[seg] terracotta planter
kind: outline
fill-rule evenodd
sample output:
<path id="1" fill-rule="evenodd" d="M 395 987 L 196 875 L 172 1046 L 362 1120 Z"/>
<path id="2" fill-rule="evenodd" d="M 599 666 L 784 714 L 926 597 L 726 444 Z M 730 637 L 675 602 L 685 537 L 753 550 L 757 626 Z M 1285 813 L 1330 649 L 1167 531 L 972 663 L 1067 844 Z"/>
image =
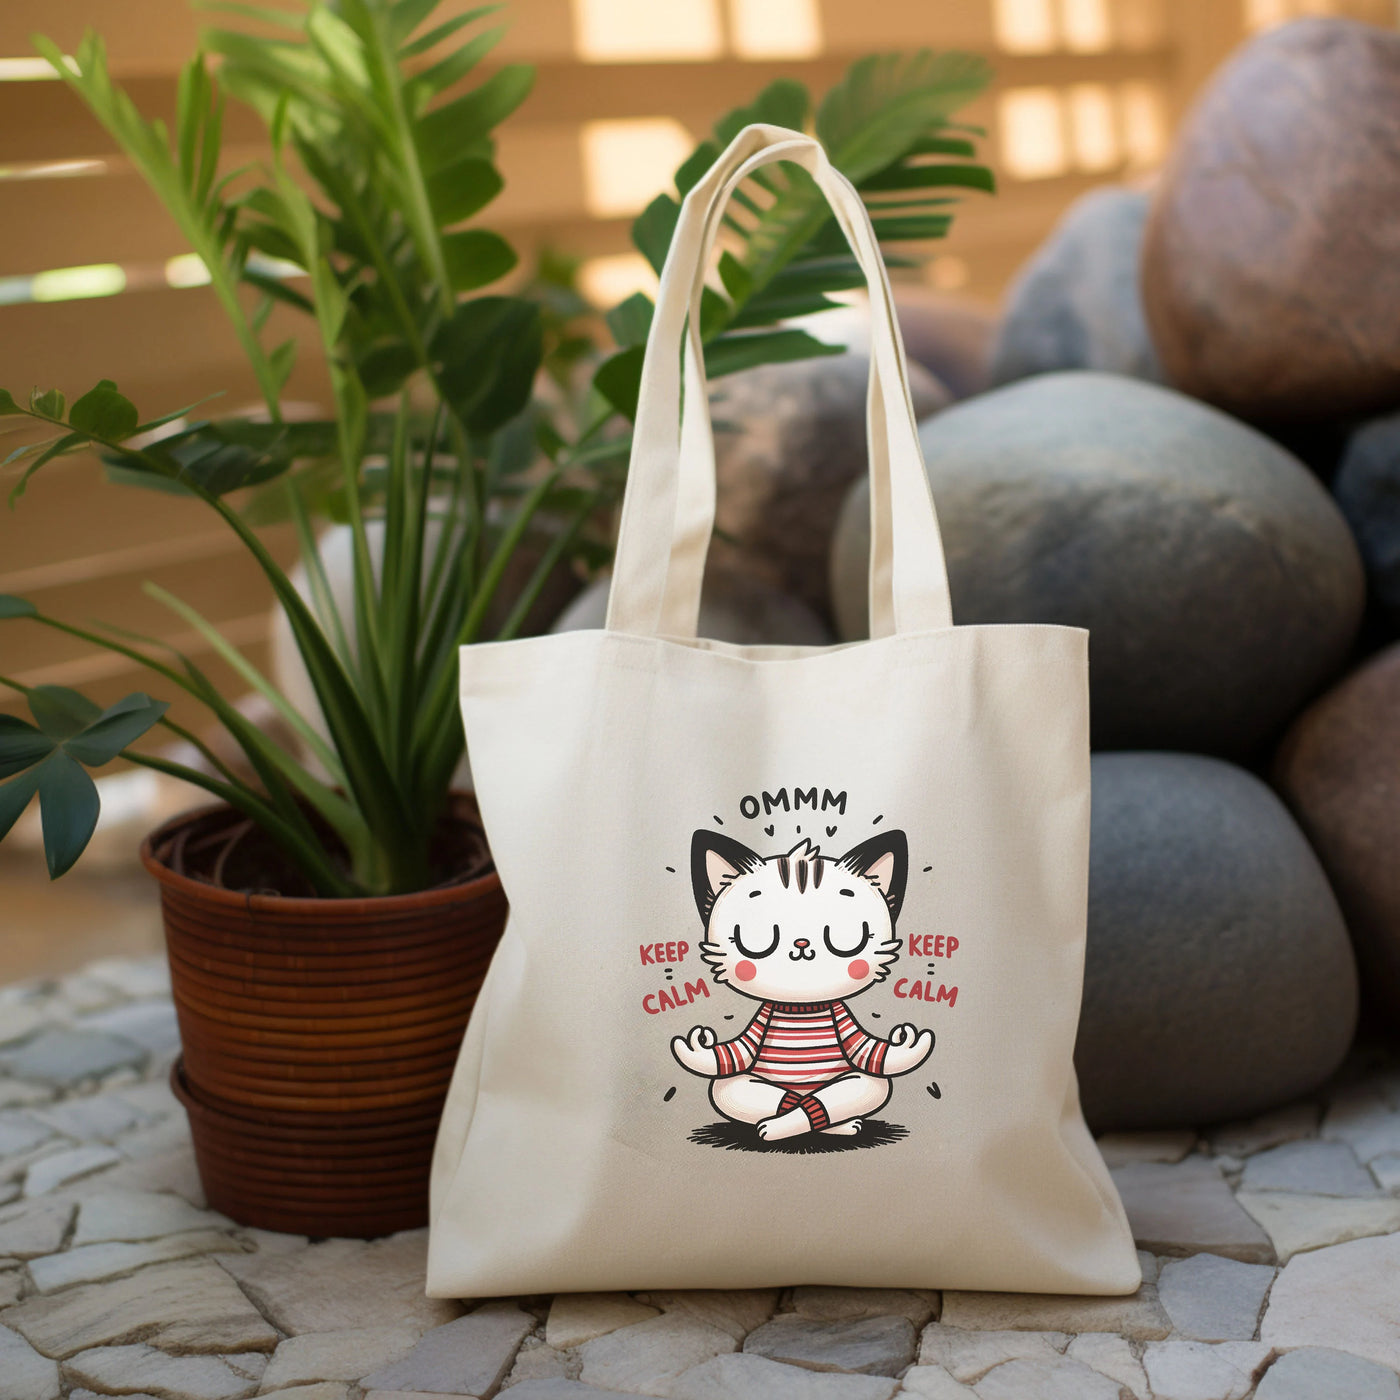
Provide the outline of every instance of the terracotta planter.
<path id="1" fill-rule="evenodd" d="M 152 834 L 142 847 L 142 862 L 159 883 L 183 1055 L 172 1073 L 173 1088 L 189 1113 L 199 1171 L 211 1206 L 244 1224 L 301 1234 L 369 1237 L 426 1224 L 428 1172 L 437 1123 L 465 1024 L 504 924 L 506 903 L 470 798 L 457 797 L 451 816 L 468 869 L 454 882 L 412 895 L 340 900 L 243 893 L 212 883 L 182 858 L 195 845 L 206 851 L 236 831 L 242 819 L 226 808 L 210 808 L 175 819 Z"/>

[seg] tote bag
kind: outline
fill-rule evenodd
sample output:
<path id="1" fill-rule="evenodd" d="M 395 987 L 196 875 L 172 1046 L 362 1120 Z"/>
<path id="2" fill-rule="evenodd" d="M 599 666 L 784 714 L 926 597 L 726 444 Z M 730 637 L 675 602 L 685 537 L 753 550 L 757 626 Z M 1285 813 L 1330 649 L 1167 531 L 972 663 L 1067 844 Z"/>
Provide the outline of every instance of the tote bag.
<path id="1" fill-rule="evenodd" d="M 461 706 L 481 811 L 510 905 L 509 921 L 469 1025 L 442 1121 L 433 1165 L 428 1290 L 434 1296 L 809 1284 L 1118 1293 L 1136 1290 L 1141 1272 L 1121 1205 L 1080 1112 L 1072 1058 L 1081 993 L 1086 915 L 1089 794 L 1086 633 L 1051 625 L 953 626 L 940 537 L 924 470 L 884 265 L 861 199 L 811 138 L 778 127 L 747 127 L 684 200 L 650 328 L 606 628 L 466 647 L 461 656 Z M 701 576 L 715 508 L 713 451 L 697 323 L 704 268 L 730 194 L 756 168 L 779 159 L 805 166 L 827 198 L 869 282 L 872 328 L 869 433 L 872 502 L 871 641 L 822 649 L 739 647 L 696 639 Z"/>

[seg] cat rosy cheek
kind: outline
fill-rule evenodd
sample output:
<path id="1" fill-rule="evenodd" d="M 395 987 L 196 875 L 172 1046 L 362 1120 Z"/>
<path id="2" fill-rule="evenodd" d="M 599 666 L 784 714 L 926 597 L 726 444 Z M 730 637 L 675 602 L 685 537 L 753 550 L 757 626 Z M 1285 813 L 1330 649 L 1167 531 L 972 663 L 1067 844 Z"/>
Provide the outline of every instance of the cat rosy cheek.
<path id="1" fill-rule="evenodd" d="M 755 979 L 757 972 L 756 965 L 751 961 L 743 960 L 736 965 L 734 971 L 736 978 L 745 982 Z"/>
<path id="2" fill-rule="evenodd" d="M 864 959 L 856 959 L 848 965 L 848 974 L 852 979 L 859 980 L 868 976 L 870 971 L 869 965 Z"/>

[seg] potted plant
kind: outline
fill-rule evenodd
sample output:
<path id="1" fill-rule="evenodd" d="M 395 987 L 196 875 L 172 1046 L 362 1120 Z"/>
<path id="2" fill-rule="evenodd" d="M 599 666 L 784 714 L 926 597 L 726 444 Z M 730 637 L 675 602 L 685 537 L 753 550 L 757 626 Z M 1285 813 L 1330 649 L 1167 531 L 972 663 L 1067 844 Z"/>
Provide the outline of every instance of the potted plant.
<path id="1" fill-rule="evenodd" d="M 372 1235 L 423 1223 L 431 1139 L 467 1016 L 504 919 L 505 900 L 469 795 L 450 791 L 464 745 L 455 696 L 456 649 L 482 638 L 516 636 L 557 568 L 605 563 L 652 304 L 636 294 L 606 317 L 616 347 L 575 392 L 594 341 L 558 258 L 510 294 L 477 294 L 515 268 L 513 249 L 473 221 L 501 189 L 491 133 L 528 95 L 533 72 L 519 64 L 478 71 L 498 36 L 481 9 L 438 22 L 435 0 L 319 0 L 295 11 L 226 7 L 260 29 L 214 28 L 181 76 L 174 128 L 146 119 L 108 74 L 102 41 L 89 34 L 71 61 L 44 39 L 35 45 L 117 142 L 178 223 L 247 358 L 263 400 L 259 414 L 217 417 L 189 406 L 149 420 L 106 379 L 69 404 L 56 389 L 0 398 L 0 414 L 49 434 L 11 452 L 12 505 L 32 475 L 58 456 L 95 450 L 118 482 L 198 497 L 254 556 L 284 612 L 322 713 L 314 724 L 206 620 L 180 600 L 150 588 L 272 708 L 294 743 L 254 725 L 193 659 L 147 637 L 74 625 L 15 597 L 0 597 L 0 619 L 61 630 L 139 663 L 160 691 L 206 708 L 241 755 L 238 765 L 147 693 L 102 708 L 73 690 L 0 679 L 27 702 L 30 718 L 0 716 L 0 839 L 37 794 L 48 868 L 55 879 L 76 862 L 96 824 L 100 796 L 89 771 L 120 759 L 186 780 L 217 802 L 154 831 L 142 856 L 160 886 L 184 1057 L 175 1072 L 210 1202 L 243 1222 L 312 1234 Z M 988 80 L 980 59 L 924 53 L 859 60 L 815 112 L 815 131 L 870 202 L 881 239 L 903 246 L 946 231 L 950 187 L 991 188 L 970 136 L 949 120 Z M 819 195 L 802 172 L 766 170 L 738 198 L 719 269 L 725 291 L 706 291 L 703 333 L 710 375 L 834 350 L 784 321 L 822 308 L 861 280 Z M 297 342 L 269 343 L 269 313 L 280 304 L 312 319 L 334 409 L 325 420 L 292 421 L 282 401 Z M 747 121 L 811 125 L 806 89 L 782 80 L 721 120 L 675 175 L 682 195 Z M 224 169 L 220 123 L 227 98 L 250 104 L 267 124 L 268 157 L 253 168 Z M 353 539 L 353 604 L 338 608 L 317 551 L 317 523 L 339 520 Z M 306 597 L 274 559 L 253 524 L 274 507 L 294 523 L 302 548 Z M 679 207 L 666 193 L 635 221 L 633 241 L 659 271 Z M 154 742 L 165 735 L 198 757 L 184 762 Z"/>

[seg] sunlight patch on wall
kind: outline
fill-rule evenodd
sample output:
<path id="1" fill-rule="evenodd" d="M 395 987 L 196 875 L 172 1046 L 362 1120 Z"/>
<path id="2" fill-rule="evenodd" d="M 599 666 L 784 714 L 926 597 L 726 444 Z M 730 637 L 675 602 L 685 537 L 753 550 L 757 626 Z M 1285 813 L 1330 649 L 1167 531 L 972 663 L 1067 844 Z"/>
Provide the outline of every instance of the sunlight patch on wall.
<path id="1" fill-rule="evenodd" d="M 1100 53 L 1110 49 L 1112 42 L 1112 34 L 1108 0 L 1060 0 L 1061 37 L 1064 47 L 1075 53 Z"/>
<path id="2" fill-rule="evenodd" d="M 998 96 L 998 113 L 1003 167 L 1015 178 L 1026 180 L 1045 178 L 1063 174 L 1068 167 L 1061 94 L 1049 86 L 1009 89 Z"/>
<path id="3" fill-rule="evenodd" d="M 171 288 L 188 288 L 206 285 L 211 281 L 210 273 L 202 258 L 198 254 L 188 253 L 169 258 L 164 265 L 165 280 Z"/>
<path id="4" fill-rule="evenodd" d="M 997 46 L 1008 53 L 1032 54 L 1050 52 L 1056 47 L 1057 29 L 1052 0 L 994 0 L 993 9 L 994 30 Z"/>
<path id="5" fill-rule="evenodd" d="M 597 217 L 628 217 L 640 212 L 659 192 L 671 186 L 674 171 L 690 154 L 695 143 L 681 123 L 667 117 L 587 121 L 580 132 L 586 203 L 589 213 Z"/>
<path id="6" fill-rule="evenodd" d="M 0 165 L 0 181 L 20 181 L 57 179 L 100 175 L 107 172 L 108 166 L 107 161 L 96 159 L 71 159 L 67 160 L 24 162 L 11 165 Z"/>
<path id="7" fill-rule="evenodd" d="M 596 257 L 585 261 L 579 271 L 578 281 L 581 292 L 592 305 L 601 308 L 611 308 L 638 291 L 654 297 L 659 282 L 650 265 L 639 253 L 628 253 Z"/>
<path id="8" fill-rule="evenodd" d="M 586 62 L 638 62 L 712 59 L 720 56 L 724 47 L 718 0 L 585 0 L 572 0 L 576 54 Z"/>
<path id="9" fill-rule="evenodd" d="M 741 59 L 811 58 L 821 54 L 823 47 L 823 32 L 817 0 L 729 0 L 730 35 L 734 53 Z"/>
<path id="10" fill-rule="evenodd" d="M 1071 173 L 1100 174 L 1120 169 L 1137 170 L 1154 167 L 1163 158 L 1166 142 L 1166 120 L 1161 92 L 1155 83 L 1135 81 L 1113 86 L 1101 83 L 1074 84 L 1062 89 L 1046 86 L 1009 89 L 998 96 L 1001 163 L 1008 176 L 1024 180 L 1046 179 Z"/>
<path id="11" fill-rule="evenodd" d="M 35 274 L 30 280 L 30 300 L 37 302 L 55 302 L 116 295 L 125 290 L 127 283 L 126 272 L 118 264 L 96 264 L 49 270 Z"/>
<path id="12" fill-rule="evenodd" d="M 0 82 L 56 81 L 60 77 L 46 59 L 38 56 L 0 58 Z M 64 62 L 71 68 L 76 68 L 75 61 L 71 55 L 64 55 Z"/>
<path id="13" fill-rule="evenodd" d="M 1155 167 L 1164 157 L 1167 144 L 1167 121 L 1161 92 L 1155 85 L 1145 82 L 1130 82 L 1122 85 L 1119 95 L 1124 147 L 1130 166 L 1143 169 Z"/>
<path id="14" fill-rule="evenodd" d="M 1112 92 L 1107 85 L 1100 83 L 1083 83 L 1071 86 L 1067 93 L 1067 100 L 1073 162 L 1078 169 L 1088 172 L 1100 172 L 1114 168 L 1121 159 L 1118 130 Z"/>

